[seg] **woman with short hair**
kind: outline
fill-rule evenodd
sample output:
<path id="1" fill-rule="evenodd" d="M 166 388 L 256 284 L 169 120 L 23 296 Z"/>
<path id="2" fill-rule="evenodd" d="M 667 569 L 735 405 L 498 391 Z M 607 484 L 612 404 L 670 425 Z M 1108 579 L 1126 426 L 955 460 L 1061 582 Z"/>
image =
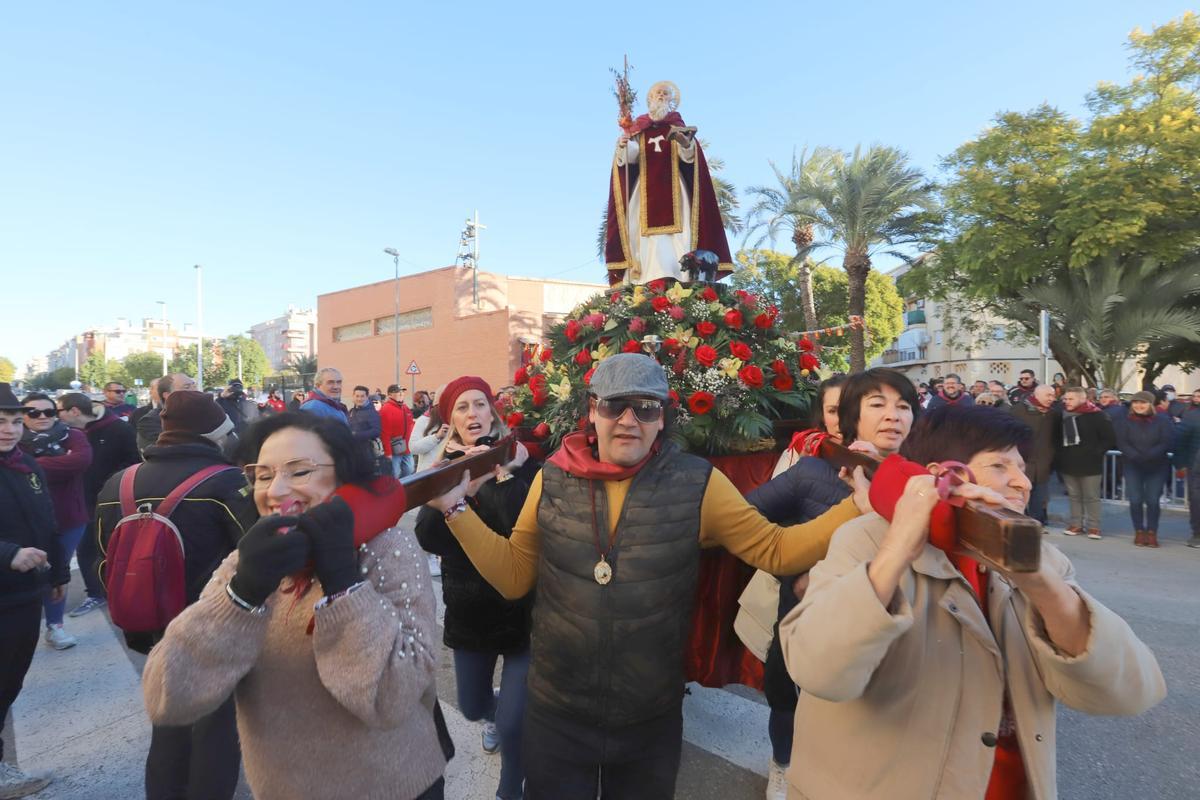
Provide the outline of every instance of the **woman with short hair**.
<path id="1" fill-rule="evenodd" d="M 209 714 L 234 692 L 245 771 L 256 799 L 379 797 L 426 800 L 442 799 L 447 751 L 441 742 L 446 730 L 436 703 L 434 638 L 436 605 L 423 557 L 413 536 L 398 525 L 405 506 L 403 489 L 391 476 L 375 478 L 372 462 L 342 422 L 305 413 L 284 413 L 254 424 L 243 444 L 247 474 L 261 518 L 241 539 L 236 550 L 220 566 L 198 600 L 175 619 L 147 659 L 143 675 L 144 698 L 152 723 L 185 726 Z"/>
<path id="2" fill-rule="evenodd" d="M 1121 452 L 1125 487 L 1131 519 L 1135 532 L 1134 545 L 1158 548 L 1157 531 L 1161 513 L 1160 503 L 1164 488 L 1170 474 L 1170 461 L 1168 455 L 1174 443 L 1175 432 L 1172 420 L 1167 415 L 1156 411 L 1154 394 L 1148 391 L 1140 391 L 1132 396 L 1128 413 L 1113 419 L 1118 448 Z"/>
<path id="3" fill-rule="evenodd" d="M 1165 696 L 1165 684 L 1154 656 L 1122 619 L 1080 588 L 1070 561 L 1043 540 L 1040 569 L 1034 573 L 1010 573 L 989 569 L 957 551 L 948 512 L 933 513 L 951 480 L 937 481 L 960 462 L 972 481 L 949 490 L 961 496 L 996 503 L 1020 513 L 1031 491 L 1022 456 L 1032 440 L 1029 427 L 999 409 L 945 407 L 923 416 L 901 448 L 908 462 L 886 461 L 872 480 L 872 504 L 886 514 L 871 513 L 843 525 L 834 535 L 826 559 L 813 568 L 805 600 L 781 622 L 780 636 L 789 672 L 802 691 L 797 711 L 789 796 L 814 800 L 925 800 L 929 798 L 1051 798 L 1056 796 L 1056 703 L 1090 714 L 1135 715 L 1149 709 Z"/>

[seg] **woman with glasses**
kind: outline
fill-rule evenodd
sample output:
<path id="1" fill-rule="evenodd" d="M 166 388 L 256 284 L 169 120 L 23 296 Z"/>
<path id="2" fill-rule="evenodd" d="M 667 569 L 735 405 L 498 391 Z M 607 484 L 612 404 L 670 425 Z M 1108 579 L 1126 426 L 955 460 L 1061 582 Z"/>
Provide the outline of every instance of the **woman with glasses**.
<path id="1" fill-rule="evenodd" d="M 21 439 L 20 448 L 35 459 L 45 474 L 54 507 L 55 517 L 63 550 L 69 558 L 74 553 L 87 526 L 89 516 L 84 495 L 84 475 L 92 461 L 92 449 L 84 431 L 69 427 L 59 420 L 56 405 L 50 397 L 41 393 L 30 393 L 22 401 L 27 408 L 24 414 L 25 431 Z M 63 623 L 66 600 L 65 587 L 57 587 L 42 600 L 46 627 L 44 636 L 47 644 L 58 651 L 77 645 L 77 639 L 63 629 Z"/>
<path id="2" fill-rule="evenodd" d="M 520 747 L 526 700 L 526 676 L 529 668 L 532 595 L 511 601 L 504 598 L 481 576 L 447 526 L 445 513 L 425 505 L 417 518 L 416 533 L 423 549 L 442 558 L 441 579 L 445 607 L 444 644 L 453 651 L 459 708 L 467 720 L 485 720 L 481 746 L 486 753 L 501 752 L 501 774 L 496 796 L 501 800 L 516 800 L 523 796 L 523 773 Z M 464 376 L 451 381 L 438 393 L 438 414 L 451 428 L 429 461 L 436 463 L 448 458 L 486 451 L 488 444 L 508 436 L 508 430 L 494 405 L 491 387 L 479 377 Z M 465 502 L 498 534 L 509 537 L 540 465 L 528 458 L 528 452 L 518 443 L 515 459 L 498 474 L 483 476 Z M 499 658 L 503 659 L 499 692 L 493 692 L 493 673 Z"/>
<path id="3" fill-rule="evenodd" d="M 253 424 L 243 444 L 247 475 L 261 519 L 240 539 L 237 551 L 223 561 L 199 599 L 174 620 L 148 658 L 143 675 L 145 701 L 152 723 L 185 726 L 211 712 L 233 692 L 246 774 L 256 799 L 306 798 L 385 797 L 409 800 L 443 798 L 446 753 L 434 682 L 435 601 L 423 557 L 413 536 L 397 526 L 405 505 L 403 489 L 390 477 L 374 478 L 373 465 L 343 424 L 306 414 L 286 413 Z"/>

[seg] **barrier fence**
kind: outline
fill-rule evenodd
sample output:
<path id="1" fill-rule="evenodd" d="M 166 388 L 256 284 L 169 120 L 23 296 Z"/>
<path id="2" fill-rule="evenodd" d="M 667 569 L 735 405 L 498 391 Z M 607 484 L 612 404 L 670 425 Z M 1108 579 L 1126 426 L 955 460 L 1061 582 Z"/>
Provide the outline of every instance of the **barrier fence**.
<path id="1" fill-rule="evenodd" d="M 1106 501 L 1127 503 L 1121 459 L 1122 453 L 1118 450 L 1106 451 L 1102 477 L 1101 498 Z M 1164 506 L 1187 509 L 1189 505 L 1187 479 L 1177 477 L 1174 466 L 1167 466 L 1169 475 L 1164 488 L 1162 502 Z"/>

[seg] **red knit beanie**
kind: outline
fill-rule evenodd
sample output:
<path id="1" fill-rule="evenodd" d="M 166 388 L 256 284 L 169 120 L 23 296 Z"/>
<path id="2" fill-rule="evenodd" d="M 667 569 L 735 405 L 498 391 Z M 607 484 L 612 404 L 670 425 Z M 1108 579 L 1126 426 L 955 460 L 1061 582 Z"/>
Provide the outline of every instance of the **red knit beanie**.
<path id="1" fill-rule="evenodd" d="M 490 403 L 494 401 L 494 396 L 489 384 L 480 377 L 472 376 L 463 376 L 448 382 L 438 397 L 438 410 L 444 422 L 450 424 L 451 414 L 457 398 L 463 393 L 470 390 L 478 390 L 482 392 Z"/>
<path id="2" fill-rule="evenodd" d="M 162 429 L 159 444 L 173 444 L 180 434 L 196 437 L 203 437 L 218 444 L 233 428 L 233 423 L 211 395 L 198 391 L 173 391 L 168 396 L 161 413 Z M 169 441 L 161 441 L 164 436 Z"/>

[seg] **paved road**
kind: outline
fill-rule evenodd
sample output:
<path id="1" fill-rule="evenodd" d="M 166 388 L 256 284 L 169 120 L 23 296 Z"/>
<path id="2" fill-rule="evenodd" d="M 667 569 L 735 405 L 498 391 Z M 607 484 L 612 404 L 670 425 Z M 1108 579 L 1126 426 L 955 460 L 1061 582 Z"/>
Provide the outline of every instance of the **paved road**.
<path id="1" fill-rule="evenodd" d="M 1193 756 L 1200 732 L 1200 550 L 1186 548 L 1187 524 L 1182 514 L 1167 513 L 1162 529 L 1163 548 L 1153 551 L 1132 547 L 1122 506 L 1111 505 L 1105 511 L 1106 538 L 1099 542 L 1053 534 L 1053 541 L 1073 559 L 1083 583 L 1098 597 L 1123 616 L 1158 655 L 1171 692 L 1166 702 L 1144 716 L 1132 719 L 1092 718 L 1066 710 L 1060 712 L 1059 783 L 1063 800 L 1110 798 L 1182 799 L 1198 797 L 1200 762 Z M 40 647 L 24 690 L 5 729 L 6 755 L 16 754 L 25 768 L 52 771 L 58 778 L 37 800 L 123 800 L 141 797 L 141 772 L 149 734 L 139 691 L 140 658 L 126 651 L 104 615 L 95 613 L 67 623 L 81 645 L 63 653 Z M 685 701 L 685 746 L 676 797 L 691 800 L 746 800 L 763 797 L 769 748 L 766 735 L 766 707 L 757 694 L 740 687 L 713 691 L 694 686 Z M 451 656 L 443 650 L 437 681 L 458 751 L 447 772 L 447 797 L 456 800 L 491 800 L 498 779 L 499 759 L 480 752 L 479 727 L 457 714 Z M 72 604 L 82 590 L 77 576 L 72 588 Z M 238 800 L 250 800 L 250 792 L 242 785 Z M 1063 500 L 1057 499 L 1052 510 L 1062 511 Z"/>

